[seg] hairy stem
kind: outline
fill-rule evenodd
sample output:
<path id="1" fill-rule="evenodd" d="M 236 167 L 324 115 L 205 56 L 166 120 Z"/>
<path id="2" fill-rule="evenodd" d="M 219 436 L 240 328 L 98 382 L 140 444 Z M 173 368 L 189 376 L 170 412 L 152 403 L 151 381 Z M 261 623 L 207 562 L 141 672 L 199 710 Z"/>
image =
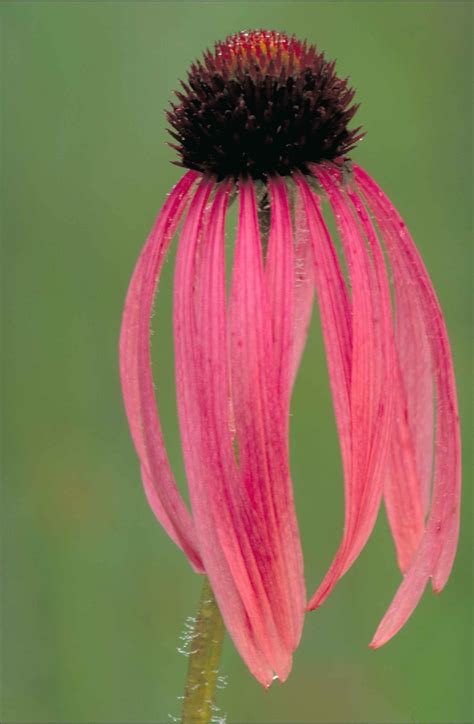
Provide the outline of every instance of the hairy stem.
<path id="1" fill-rule="evenodd" d="M 218 670 L 225 630 L 223 620 L 207 577 L 205 577 L 197 614 L 189 658 L 188 671 L 185 689 L 182 713 L 182 724 L 208 724 L 211 719 L 213 709 L 214 695 L 218 674 Z"/>

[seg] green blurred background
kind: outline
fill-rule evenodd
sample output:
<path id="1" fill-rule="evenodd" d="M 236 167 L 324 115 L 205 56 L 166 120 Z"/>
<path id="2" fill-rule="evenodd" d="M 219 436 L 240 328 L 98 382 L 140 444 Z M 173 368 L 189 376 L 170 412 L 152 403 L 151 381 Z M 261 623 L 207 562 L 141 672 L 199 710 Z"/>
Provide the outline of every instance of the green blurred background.
<path id="1" fill-rule="evenodd" d="M 201 583 L 180 552 L 165 536 L 146 504 L 123 411 L 117 371 L 117 341 L 125 291 L 140 248 L 169 188 L 181 177 L 166 141 L 163 110 L 191 61 L 216 40 L 244 28 L 269 27 L 306 37 L 337 60 L 340 73 L 349 75 L 362 105 L 357 116 L 368 136 L 353 155 L 384 187 L 406 218 L 431 273 L 445 312 L 454 352 L 464 430 L 469 430 L 471 123 L 471 4 L 454 2 L 133 2 L 3 2 L 1 6 L 3 56 L 3 230 L 5 406 L 2 524 L 3 551 L 1 720 L 42 722 L 165 721 L 178 713 L 187 661 L 176 651 L 186 618 L 194 613 Z M 451 582 L 439 598 L 428 592 L 404 630 L 383 649 L 373 653 L 366 647 L 400 580 L 384 513 L 366 550 L 323 607 L 309 616 L 289 681 L 265 693 L 249 675 L 230 642 L 226 642 L 221 673 L 229 678 L 217 701 L 231 721 L 391 722 L 471 721 L 470 488 L 465 483 L 462 539 Z M 295 391 L 291 435 L 292 466 L 310 590 L 320 581 L 340 538 L 343 512 L 341 468 L 320 333 L 316 319 Z M 185 485 L 175 411 L 171 333 L 172 263 L 166 265 L 155 320 L 162 329 L 154 344 L 165 433 L 180 486 Z M 465 469 L 469 473 L 470 440 L 464 435 Z"/>

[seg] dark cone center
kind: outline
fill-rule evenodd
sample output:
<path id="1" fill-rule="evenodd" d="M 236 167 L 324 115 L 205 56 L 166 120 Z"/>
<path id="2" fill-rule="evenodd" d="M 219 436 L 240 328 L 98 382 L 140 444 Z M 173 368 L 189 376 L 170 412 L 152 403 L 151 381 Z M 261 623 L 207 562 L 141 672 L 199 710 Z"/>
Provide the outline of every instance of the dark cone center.
<path id="1" fill-rule="evenodd" d="M 242 176 L 265 180 L 271 174 L 290 175 L 295 169 L 307 174 L 310 164 L 344 158 L 362 136 L 359 128 L 349 130 L 348 125 L 358 107 L 352 103 L 354 92 L 348 85 L 348 79 L 341 80 L 334 72 L 334 62 L 329 62 L 312 46 L 281 33 L 266 31 L 241 32 L 216 45 L 213 53 L 207 51 L 202 60 L 192 65 L 182 92 L 176 92 L 179 103 L 167 113 L 172 135 L 176 142 L 173 146 L 181 156 L 179 165 L 214 175 L 219 179 Z"/>

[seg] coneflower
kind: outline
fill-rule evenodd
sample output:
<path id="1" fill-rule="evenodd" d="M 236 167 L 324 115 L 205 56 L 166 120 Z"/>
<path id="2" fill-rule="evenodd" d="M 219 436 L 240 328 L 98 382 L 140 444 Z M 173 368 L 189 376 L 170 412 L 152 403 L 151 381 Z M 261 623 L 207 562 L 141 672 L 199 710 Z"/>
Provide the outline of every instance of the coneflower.
<path id="1" fill-rule="evenodd" d="M 149 503 L 162 526 L 187 556 L 194 570 L 207 575 L 226 626 L 250 671 L 266 687 L 274 677 L 285 680 L 301 635 L 305 610 L 318 608 L 359 555 L 373 528 L 383 497 L 404 579 L 371 644 L 375 648 L 386 642 L 401 628 L 415 608 L 430 577 L 435 591 L 440 591 L 449 577 L 457 545 L 460 495 L 460 439 L 452 359 L 443 316 L 426 269 L 400 215 L 377 184 L 347 156 L 363 134 L 347 128 L 358 106 L 352 104 L 354 92 L 316 48 L 279 32 L 255 31 L 232 35 L 194 64 L 168 116 L 180 164 L 188 170 L 168 197 L 138 261 L 127 296 L 120 345 L 121 376 L 126 409 Z M 341 543 L 327 574 L 307 605 L 301 551 L 289 466 L 288 432 L 291 392 L 306 339 L 315 291 L 319 309 L 344 470 L 345 520 Z M 174 292 L 174 331 L 178 412 L 191 505 L 190 513 L 177 489 L 165 449 L 155 401 L 150 355 L 150 317 L 162 265 L 178 225 L 184 217 L 176 260 Z M 239 209 L 232 273 L 227 295 L 225 259 L 226 216 L 230 201 L 238 198 Z M 336 222 L 341 249 L 331 237 L 322 211 L 326 200 Z M 387 267 L 393 280 L 393 297 Z"/>

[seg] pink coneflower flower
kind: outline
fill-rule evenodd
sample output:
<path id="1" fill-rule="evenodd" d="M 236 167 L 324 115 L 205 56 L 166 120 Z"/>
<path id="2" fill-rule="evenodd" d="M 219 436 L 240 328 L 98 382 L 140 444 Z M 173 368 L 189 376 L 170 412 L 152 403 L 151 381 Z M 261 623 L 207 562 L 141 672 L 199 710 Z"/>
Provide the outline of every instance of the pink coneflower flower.
<path id="1" fill-rule="evenodd" d="M 168 116 L 182 167 L 189 169 L 169 195 L 137 263 L 126 300 L 120 346 L 121 376 L 128 420 L 139 458 L 146 495 L 155 515 L 197 572 L 207 574 L 229 633 L 253 675 L 267 687 L 275 675 L 285 680 L 301 635 L 305 610 L 319 607 L 361 552 L 374 526 L 382 498 L 386 506 L 403 580 L 370 645 L 375 648 L 387 642 L 407 621 L 431 577 L 434 591 L 441 591 L 450 575 L 458 538 L 460 491 L 460 443 L 453 364 L 443 316 L 425 267 L 403 221 L 386 195 L 363 169 L 349 161 L 348 155 L 362 134 L 347 128 L 356 110 L 353 91 L 315 47 L 278 32 L 257 31 L 233 35 L 191 67 L 189 78 Z M 301 551 L 289 466 L 288 433 L 291 392 L 306 339 L 315 293 L 319 307 L 344 470 L 345 521 L 341 544 L 327 573 L 307 604 Z M 167 457 L 156 406 L 150 358 L 150 316 L 163 262 L 181 219 L 174 288 L 174 330 L 178 411 L 191 505 L 190 513 L 177 489 Z M 227 210 L 238 200 L 238 225 L 230 280 L 226 280 L 225 247 Z M 335 220 L 340 242 L 330 236 L 324 215 L 328 210 Z"/>

